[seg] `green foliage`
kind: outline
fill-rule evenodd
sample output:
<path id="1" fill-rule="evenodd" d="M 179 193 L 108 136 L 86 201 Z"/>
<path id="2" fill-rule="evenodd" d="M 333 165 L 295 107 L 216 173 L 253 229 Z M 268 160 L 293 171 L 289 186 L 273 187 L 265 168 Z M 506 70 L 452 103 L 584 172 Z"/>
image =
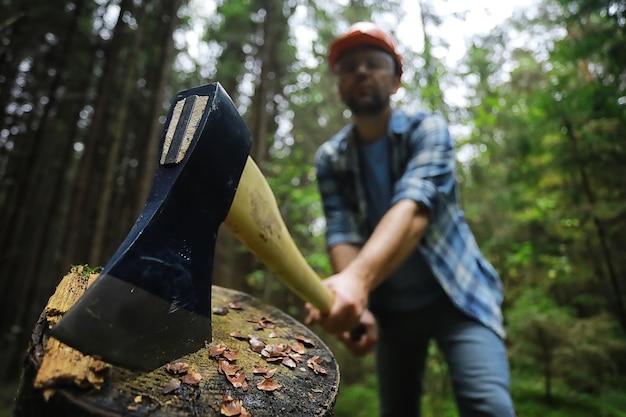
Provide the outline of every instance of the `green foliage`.
<path id="1" fill-rule="evenodd" d="M 575 417 L 587 417 L 591 416 L 606 417 L 626 417 L 626 402 L 623 395 L 623 387 L 615 386 L 598 395 L 588 395 L 573 392 L 564 387 L 557 387 L 550 402 L 546 402 L 542 389 L 542 382 L 536 379 L 532 374 L 525 373 L 514 375 L 512 387 L 512 393 L 517 415 L 522 416 Z"/>
<path id="2" fill-rule="evenodd" d="M 583 316 L 609 310 L 624 324 L 624 296 L 623 263 L 616 261 L 619 247 L 624 243 L 617 231 L 626 228 L 624 220 L 626 184 L 619 172 L 624 159 L 624 101 L 623 68 L 621 54 L 614 58 L 600 51 L 613 50 L 614 40 L 623 38 L 623 21 L 614 19 L 620 8 L 588 2 L 563 1 L 559 4 L 544 2 L 546 13 L 531 21 L 521 18 L 514 26 L 545 39 L 543 51 L 538 52 L 524 46 L 511 51 L 504 28 L 475 41 L 465 62 L 472 90 L 469 112 L 473 129 L 469 139 L 461 145 L 474 151 L 472 157 L 462 165 L 463 192 L 470 219 L 487 253 L 502 273 L 512 301 L 525 291 L 527 285 L 539 286 L 560 304 L 573 306 Z M 501 212 L 492 207 L 502 207 L 507 215 L 503 218 Z M 506 60 L 509 71 L 503 71 L 502 63 Z"/>
<path id="3" fill-rule="evenodd" d="M 503 275 L 507 293 L 506 316 L 512 366 L 515 372 L 531 369 L 541 377 L 543 396 L 562 406 L 556 386 L 565 386 L 577 392 L 592 392 L 598 395 L 609 388 L 608 380 L 623 371 L 617 358 L 623 356 L 624 333 L 615 328 L 624 323 L 624 265 L 617 254 L 624 240 L 616 236 L 626 227 L 624 220 L 626 184 L 619 172 L 625 159 L 623 127 L 626 121 L 623 97 L 625 93 L 623 56 L 607 54 L 624 35 L 623 11 L 613 3 L 563 1 L 558 3 L 544 2 L 546 13 L 531 21 L 523 19 L 513 25 L 546 40 L 543 54 L 524 46 L 509 51 L 506 31 L 494 32 L 475 42 L 466 59 L 467 70 L 473 91 L 469 111 L 473 128 L 469 139 L 461 144 L 477 151 L 461 166 L 462 190 L 471 222 L 489 257 Z M 525 415 L 559 415 L 538 402 Z M 493 207 L 502 207 L 508 214 L 504 217 Z M 522 399 L 520 406 L 521 414 L 525 404 L 533 401 Z M 503 71 L 502 62 L 508 62 L 509 72 Z M 603 411 L 587 415 L 615 415 Z M 493 196 L 509 200 L 505 205 Z"/>
<path id="4" fill-rule="evenodd" d="M 528 290 L 522 293 L 508 311 L 509 327 L 510 351 L 514 367 L 521 368 L 529 366 L 540 369 L 544 378 L 544 394 L 547 399 L 552 399 L 554 380 L 559 377 L 568 387 L 578 392 L 599 392 L 605 389 L 607 381 L 615 375 L 619 364 L 617 358 L 623 357 L 626 347 L 626 343 L 616 327 L 615 321 L 605 314 L 582 319 L 575 317 L 571 308 L 556 305 L 552 299 L 539 289 Z"/>
<path id="5" fill-rule="evenodd" d="M 341 384 L 338 393 L 338 395 L 334 410 L 335 416 L 340 417 L 366 417 L 377 416 L 379 404 L 377 392 L 377 384 L 373 374 L 370 374 L 363 382 L 349 385 Z"/>
<path id="6" fill-rule="evenodd" d="M 569 343 L 559 350 L 558 365 L 562 371 L 563 379 L 566 385 L 577 392 L 598 393 L 606 389 L 606 385 L 617 375 L 619 359 L 626 355 L 626 342 L 617 328 L 615 321 L 605 313 L 594 317 L 577 320 L 567 332 Z M 575 367 L 570 364 L 577 364 Z"/>
<path id="7" fill-rule="evenodd" d="M 509 326 L 509 337 L 512 343 L 511 353 L 515 359 L 521 363 L 528 361 L 537 365 L 543 370 L 546 378 L 550 378 L 556 371 L 556 365 L 555 361 L 556 351 L 568 342 L 568 331 L 573 323 L 573 318 L 571 313 L 568 309 L 557 306 L 552 299 L 548 297 L 540 290 L 525 290 L 515 301 L 512 307 L 508 310 Z"/>

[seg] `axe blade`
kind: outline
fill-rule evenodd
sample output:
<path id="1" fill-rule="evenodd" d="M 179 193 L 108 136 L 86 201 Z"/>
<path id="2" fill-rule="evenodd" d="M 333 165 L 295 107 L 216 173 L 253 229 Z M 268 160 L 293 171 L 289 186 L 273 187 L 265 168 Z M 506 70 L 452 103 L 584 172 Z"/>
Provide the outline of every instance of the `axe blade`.
<path id="1" fill-rule="evenodd" d="M 228 213 L 250 150 L 251 141 L 248 129 L 228 95 L 218 82 L 178 93 L 170 109 L 161 140 L 161 154 L 148 200 L 131 230 L 94 283 L 51 331 L 52 336 L 86 354 L 97 356 L 114 365 L 135 369 L 151 370 L 181 356 L 198 350 L 211 340 L 211 294 L 213 259 L 218 230 Z"/>

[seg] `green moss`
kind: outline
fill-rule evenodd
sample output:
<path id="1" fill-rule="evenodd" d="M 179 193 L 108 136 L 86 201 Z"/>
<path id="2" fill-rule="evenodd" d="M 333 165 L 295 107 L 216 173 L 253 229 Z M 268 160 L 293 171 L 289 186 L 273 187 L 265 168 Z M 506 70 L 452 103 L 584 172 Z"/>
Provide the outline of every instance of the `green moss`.
<path id="1" fill-rule="evenodd" d="M 73 272 L 75 272 L 81 275 L 81 276 L 88 277 L 92 274 L 96 274 L 100 273 L 103 269 L 103 267 L 101 266 L 92 267 L 87 264 L 82 264 L 84 265 L 72 265 L 71 270 Z"/>

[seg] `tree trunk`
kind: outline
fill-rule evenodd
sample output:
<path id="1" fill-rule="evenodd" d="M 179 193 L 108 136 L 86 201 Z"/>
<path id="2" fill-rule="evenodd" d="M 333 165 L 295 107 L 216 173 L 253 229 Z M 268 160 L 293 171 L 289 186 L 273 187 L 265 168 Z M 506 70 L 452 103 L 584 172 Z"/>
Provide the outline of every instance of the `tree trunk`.
<path id="1" fill-rule="evenodd" d="M 145 27 L 142 21 L 145 15 L 145 6 L 140 6 L 135 15 L 137 20 L 138 26 L 132 35 L 132 45 L 124 55 L 125 60 L 123 66 L 127 69 L 120 75 L 124 78 L 120 81 L 121 86 L 119 93 L 108 144 L 107 156 L 94 226 L 91 235 L 90 255 L 89 259 L 97 265 L 103 265 L 105 261 L 112 253 L 105 253 L 108 234 L 108 223 L 112 213 L 120 213 L 119 207 L 111 206 L 116 187 L 116 181 L 119 175 L 119 168 L 123 154 L 123 142 L 128 138 L 127 125 L 129 114 L 133 109 L 130 103 L 134 83 L 136 82 L 136 74 L 137 66 L 134 59 L 138 55 Z"/>
<path id="2" fill-rule="evenodd" d="M 70 211 L 70 217 L 68 227 L 68 237 L 64 250 L 64 264 L 69 265 L 78 258 L 86 262 L 92 262 L 89 258 L 90 234 L 84 232 L 93 230 L 94 213 L 98 206 L 98 198 L 103 172 L 103 159 L 107 154 L 107 146 L 106 139 L 108 116 L 114 101 L 114 97 L 116 78 L 119 74 L 119 60 L 124 47 L 124 35 L 128 30 L 127 24 L 122 23 L 122 17 L 124 13 L 131 10 L 132 0 L 123 0 L 120 4 L 120 13 L 110 42 L 104 50 L 105 55 L 104 66 L 96 100 L 94 104 L 94 112 L 89 130 L 89 134 L 84 143 L 84 152 L 82 157 Z"/>
<path id="3" fill-rule="evenodd" d="M 154 85 L 152 98 L 150 104 L 150 118 L 151 122 L 147 137 L 147 145 L 139 163 L 141 167 L 139 176 L 137 198 L 134 208 L 134 213 L 140 213 L 148 197 L 155 170 L 155 161 L 157 161 L 163 124 L 158 119 L 164 113 L 163 98 L 166 82 L 170 74 L 174 55 L 173 32 L 178 26 L 177 10 L 180 6 L 180 0 L 169 0 L 161 3 L 169 18 L 159 34 L 158 44 L 163 46 L 159 49 L 160 57 L 155 62 L 155 66 L 146 76 L 148 82 Z"/>
<path id="4" fill-rule="evenodd" d="M 283 312 L 244 293 L 215 286 L 212 290 L 212 301 L 215 313 L 219 307 L 223 312 L 213 314 L 213 331 L 211 343 L 206 347 L 176 360 L 190 365 L 187 375 L 200 374 L 199 382 L 189 382 L 161 367 L 149 372 L 137 372 L 107 364 L 92 357 L 83 355 L 49 336 L 47 332 L 95 279 L 96 275 L 87 276 L 80 267 L 73 269 L 63 280 L 52 297 L 34 329 L 14 413 L 15 417 L 82 416 L 219 416 L 228 396 L 237 401 L 254 417 L 271 416 L 331 416 L 339 382 L 339 371 L 332 353 L 318 337 L 303 325 Z M 293 363 L 286 360 L 275 362 L 266 361 L 267 355 L 253 351 L 250 343 L 251 335 L 262 337 L 267 346 L 283 344 L 293 346 L 290 352 Z M 219 345 L 238 352 L 236 359 L 231 358 L 230 363 L 239 366 L 244 375 L 245 386 L 232 382 L 219 369 L 219 360 L 224 360 L 218 350 Z M 268 379 L 280 385 L 275 391 L 262 390 L 258 385 Z M 268 378 L 261 373 L 253 371 L 258 364 L 276 372 Z M 243 336 L 231 336 L 238 330 Z M 293 354 L 297 350 L 301 355 Z"/>

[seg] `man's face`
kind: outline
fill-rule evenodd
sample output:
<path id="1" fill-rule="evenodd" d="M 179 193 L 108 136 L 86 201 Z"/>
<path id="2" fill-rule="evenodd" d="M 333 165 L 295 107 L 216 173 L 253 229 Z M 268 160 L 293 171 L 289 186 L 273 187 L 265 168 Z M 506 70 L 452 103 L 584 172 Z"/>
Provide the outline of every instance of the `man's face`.
<path id="1" fill-rule="evenodd" d="M 390 96 L 397 91 L 400 84 L 399 78 L 395 73 L 395 66 L 393 58 L 388 54 L 382 51 L 368 47 L 358 47 L 346 52 L 339 60 L 335 68 L 335 72 L 338 77 L 338 88 L 341 99 L 355 116 L 368 116 L 378 114 L 389 105 Z"/>

